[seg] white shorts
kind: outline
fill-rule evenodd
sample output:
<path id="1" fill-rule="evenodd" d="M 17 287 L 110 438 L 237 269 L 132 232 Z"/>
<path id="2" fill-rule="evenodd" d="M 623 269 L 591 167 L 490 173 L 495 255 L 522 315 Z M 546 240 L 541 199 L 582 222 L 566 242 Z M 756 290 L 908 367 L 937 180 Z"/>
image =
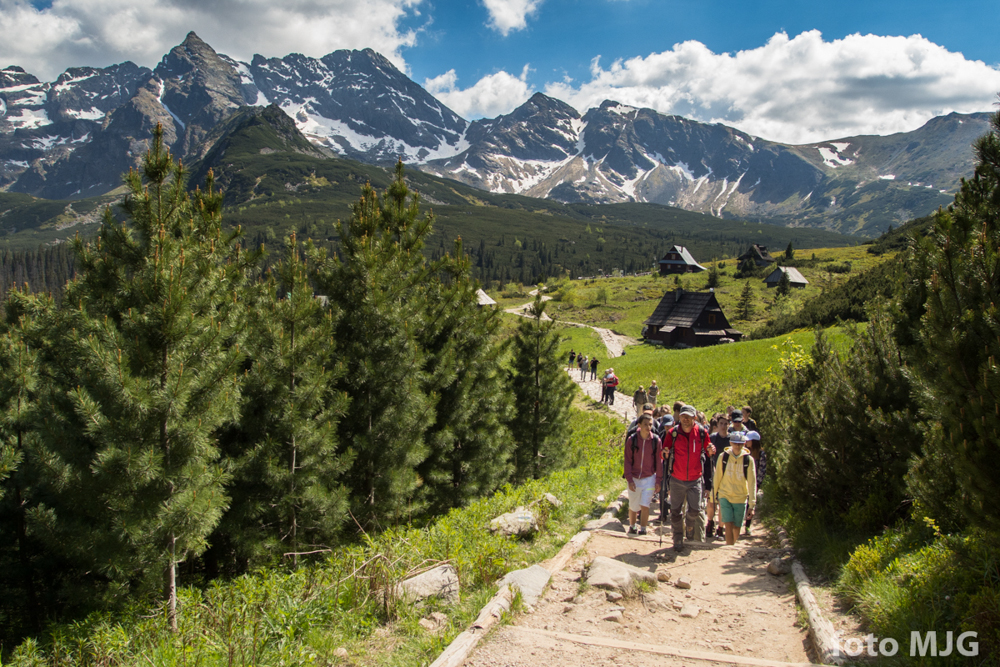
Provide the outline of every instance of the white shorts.
<path id="1" fill-rule="evenodd" d="M 639 511 L 641 507 L 649 507 L 655 491 L 655 483 L 656 477 L 653 475 L 648 477 L 634 480 L 636 489 L 635 491 L 629 490 L 628 494 L 630 511 Z"/>

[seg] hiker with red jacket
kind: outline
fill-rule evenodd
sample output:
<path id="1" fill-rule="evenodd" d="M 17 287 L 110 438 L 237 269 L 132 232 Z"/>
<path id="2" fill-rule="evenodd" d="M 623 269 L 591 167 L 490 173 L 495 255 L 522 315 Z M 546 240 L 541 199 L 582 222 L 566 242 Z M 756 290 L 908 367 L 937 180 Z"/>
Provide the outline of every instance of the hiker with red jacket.
<path id="1" fill-rule="evenodd" d="M 697 410 L 692 406 L 684 405 L 680 410 L 679 423 L 666 432 L 663 445 L 663 456 L 672 464 L 663 471 L 669 478 L 669 493 L 674 550 L 679 552 L 683 550 L 685 517 L 681 514 L 686 499 L 687 503 L 686 525 L 693 528 L 698 522 L 703 492 L 703 457 L 708 455 L 709 437 L 707 429 L 696 423 Z"/>
<path id="2" fill-rule="evenodd" d="M 663 473 L 660 437 L 652 432 L 652 414 L 645 412 L 638 417 L 638 429 L 626 437 L 624 445 L 624 477 L 628 484 L 629 506 L 629 534 L 646 535 L 651 501 Z M 636 520 L 638 516 L 640 528 L 636 530 Z"/>

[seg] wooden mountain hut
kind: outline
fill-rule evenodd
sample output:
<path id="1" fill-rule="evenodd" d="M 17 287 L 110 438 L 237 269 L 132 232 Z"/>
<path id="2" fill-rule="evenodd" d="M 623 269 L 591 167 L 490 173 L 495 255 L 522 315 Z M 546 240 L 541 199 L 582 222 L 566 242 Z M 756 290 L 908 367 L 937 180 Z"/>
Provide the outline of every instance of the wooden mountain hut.
<path id="1" fill-rule="evenodd" d="M 664 256 L 659 262 L 659 270 L 661 275 L 684 273 L 699 272 L 708 270 L 696 262 L 691 254 L 684 246 L 674 245 Z"/>
<path id="2" fill-rule="evenodd" d="M 714 291 L 702 292 L 685 292 L 682 288 L 665 294 L 651 316 L 646 320 L 643 335 L 647 341 L 657 343 L 669 347 L 679 346 L 698 347 L 711 345 L 719 343 L 740 341 L 743 333 L 731 327 L 716 298 Z"/>
<path id="3" fill-rule="evenodd" d="M 788 274 L 791 287 L 800 289 L 804 288 L 809 283 L 795 267 L 778 267 L 763 280 L 768 288 L 775 288 L 779 284 L 783 272 Z"/>
<path id="4" fill-rule="evenodd" d="M 752 260 L 759 267 L 767 266 L 776 262 L 776 259 L 769 254 L 766 246 L 754 244 L 745 252 L 737 258 L 739 265 L 748 260 Z"/>

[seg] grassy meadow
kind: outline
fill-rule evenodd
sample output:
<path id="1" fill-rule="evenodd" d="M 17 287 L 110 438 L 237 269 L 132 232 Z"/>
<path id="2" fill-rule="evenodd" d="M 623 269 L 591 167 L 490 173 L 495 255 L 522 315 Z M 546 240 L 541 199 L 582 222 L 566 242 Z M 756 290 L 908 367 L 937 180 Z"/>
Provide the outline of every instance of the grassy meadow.
<path id="1" fill-rule="evenodd" d="M 775 338 L 682 350 L 673 350 L 651 345 L 629 346 L 626 355 L 609 361 L 621 382 L 618 390 L 630 395 L 641 385 L 647 388 L 654 379 L 660 388 L 659 403 L 672 403 L 677 400 L 693 405 L 707 414 L 725 409 L 728 404 L 743 405 L 756 389 L 780 376 L 782 357 L 791 354 L 796 346 L 808 353 L 814 343 L 815 334 L 812 330 Z M 835 346 L 846 347 L 850 341 L 842 331 L 832 330 L 827 333 Z"/>
<path id="2" fill-rule="evenodd" d="M 705 291 L 710 274 L 706 271 L 682 276 L 661 277 L 657 274 L 609 278 L 598 278 L 549 282 L 545 293 L 555 298 L 547 307 L 547 311 L 554 319 L 610 328 L 620 334 L 636 338 L 641 335 L 643 323 L 650 315 L 663 295 L 679 286 L 689 291 Z M 717 298 L 731 325 L 747 334 L 780 312 L 795 312 L 804 301 L 878 263 L 892 260 L 894 253 L 878 256 L 868 253 L 865 246 L 800 250 L 795 253 L 801 265 L 796 267 L 810 283 L 803 289 L 793 289 L 789 297 L 775 305 L 774 290 L 766 287 L 762 278 L 749 278 L 754 294 L 752 317 L 740 320 L 738 313 L 742 291 L 747 280 L 733 278 L 738 263 L 732 257 L 709 261 L 699 258 L 701 264 L 707 268 L 714 262 L 719 270 L 719 283 L 715 290 Z M 531 297 L 503 296 L 499 290 L 490 294 L 505 308 L 528 301 Z"/>

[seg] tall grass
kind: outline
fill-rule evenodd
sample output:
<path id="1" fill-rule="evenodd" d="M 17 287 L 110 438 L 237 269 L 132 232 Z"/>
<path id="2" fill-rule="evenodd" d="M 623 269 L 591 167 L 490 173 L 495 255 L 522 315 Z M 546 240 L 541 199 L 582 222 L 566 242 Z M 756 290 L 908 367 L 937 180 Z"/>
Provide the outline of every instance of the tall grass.
<path id="1" fill-rule="evenodd" d="M 294 570 L 266 569 L 228 581 L 215 581 L 203 589 L 188 587 L 179 591 L 179 632 L 169 633 L 165 611 L 155 604 L 141 604 L 119 615 L 96 614 L 82 620 L 53 627 L 41 638 L 24 641 L 3 664 L 30 667 L 139 665 L 173 666 L 338 665 L 337 648 L 345 647 L 355 665 L 413 665 L 429 663 L 475 616 L 495 590 L 494 582 L 506 572 L 549 557 L 593 514 L 604 510 L 594 497 L 619 490 L 620 450 L 615 443 L 621 426 L 599 414 L 581 412 L 573 416 L 573 431 L 567 435 L 567 446 L 573 449 L 574 467 L 514 488 L 510 486 L 448 514 L 427 528 L 398 527 L 338 548 L 321 560 Z M 442 633 L 429 634 L 417 624 L 421 616 L 441 606 L 433 602 L 423 606 L 402 605 L 391 593 L 398 580 L 446 561 L 456 567 L 462 584 L 462 602 L 445 610 L 450 621 Z M 545 515 L 545 528 L 532 540 L 517 540 L 492 534 L 487 528 L 492 517 L 539 498 L 545 491 L 555 494 L 564 504 Z"/>
<path id="2" fill-rule="evenodd" d="M 670 403 L 677 400 L 693 405 L 707 414 L 724 409 L 728 404 L 743 405 L 750 394 L 778 377 L 781 371 L 780 362 L 782 354 L 792 344 L 811 349 L 815 339 L 814 332 L 808 331 L 775 338 L 683 350 L 672 350 L 652 345 L 628 346 L 625 356 L 609 361 L 621 381 L 618 389 L 627 394 L 634 392 L 640 385 L 647 388 L 654 379 L 660 388 L 659 403 Z M 835 347 L 849 345 L 849 338 L 834 328 L 827 333 Z"/>

